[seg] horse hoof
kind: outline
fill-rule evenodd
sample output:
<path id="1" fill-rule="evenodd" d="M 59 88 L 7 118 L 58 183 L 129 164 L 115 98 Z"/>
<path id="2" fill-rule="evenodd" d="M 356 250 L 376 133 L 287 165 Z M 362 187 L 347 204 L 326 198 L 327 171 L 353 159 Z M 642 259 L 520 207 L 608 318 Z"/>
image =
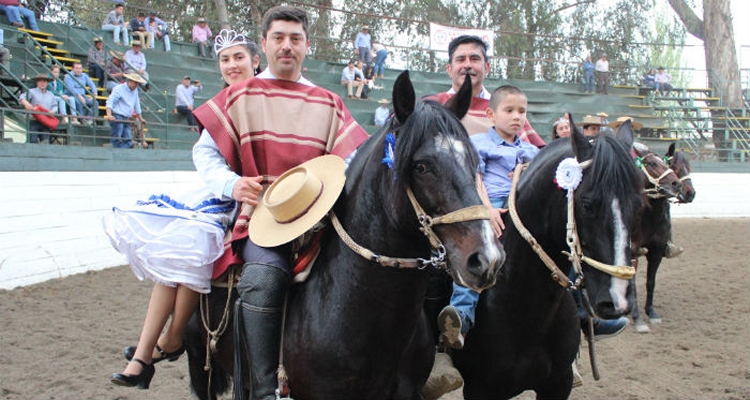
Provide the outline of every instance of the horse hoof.
<path id="1" fill-rule="evenodd" d="M 640 333 L 650 333 L 651 331 L 650 327 L 645 323 L 641 322 L 637 322 L 635 327 L 637 332 Z"/>
<path id="2" fill-rule="evenodd" d="M 653 318 L 649 318 L 649 322 L 653 324 L 658 324 L 662 323 L 662 321 L 661 317 L 657 317 Z"/>

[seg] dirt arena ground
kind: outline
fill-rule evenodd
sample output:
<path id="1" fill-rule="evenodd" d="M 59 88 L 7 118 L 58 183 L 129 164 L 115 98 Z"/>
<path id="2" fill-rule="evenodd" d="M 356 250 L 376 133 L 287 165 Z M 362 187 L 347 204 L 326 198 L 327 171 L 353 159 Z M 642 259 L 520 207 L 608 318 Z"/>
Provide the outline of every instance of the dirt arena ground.
<path id="1" fill-rule="evenodd" d="M 663 318 L 663 324 L 652 325 L 652 333 L 638 334 L 631 326 L 619 336 L 598 342 L 596 348 L 601 379 L 595 382 L 591 376 L 586 347 L 582 347 L 580 369 L 586 384 L 573 390 L 572 399 L 750 399 L 750 219 L 679 219 L 674 222 L 675 242 L 685 247 L 685 253 L 677 259 L 665 260 L 659 271 L 655 305 Z M 121 370 L 126 365 L 120 353 L 123 347 L 136 342 L 147 304 L 151 286 L 148 282 L 137 282 L 127 266 L 73 276 L 10 291 L 0 291 L 0 336 L 3 349 L 0 353 L 0 399 L 190 399 L 186 356 L 173 363 L 160 363 L 150 389 L 145 391 L 111 385 L 108 380 L 110 374 Z M 638 273 L 639 295 L 645 295 L 645 274 L 643 270 Z M 445 400 L 462 400 L 460 390 L 443 396 Z M 528 392 L 520 398 L 534 398 Z"/>

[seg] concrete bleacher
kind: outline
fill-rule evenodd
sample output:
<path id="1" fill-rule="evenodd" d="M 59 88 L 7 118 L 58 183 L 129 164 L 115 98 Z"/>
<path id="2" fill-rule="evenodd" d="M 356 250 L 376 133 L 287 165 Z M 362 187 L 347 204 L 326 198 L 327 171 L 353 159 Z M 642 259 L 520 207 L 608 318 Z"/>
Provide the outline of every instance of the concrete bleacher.
<path id="1" fill-rule="evenodd" d="M 545 140 L 550 140 L 552 123 L 566 112 L 571 112 L 574 120 L 579 121 L 585 116 L 605 111 L 611 121 L 620 116 L 630 115 L 645 125 L 642 133 L 645 137 L 676 141 L 676 135 L 670 124 L 671 115 L 665 109 L 674 110 L 674 105 L 695 110 L 694 119 L 705 119 L 706 108 L 715 106 L 719 102 L 710 89 L 677 89 L 670 98 L 656 98 L 634 86 L 611 86 L 609 95 L 584 94 L 582 85 L 575 84 L 487 78 L 484 85 L 491 90 L 503 84 L 516 85 L 526 92 L 529 102 L 528 120 Z M 174 112 L 174 90 L 184 74 L 201 81 L 204 89 L 196 95 L 196 105 L 201 105 L 224 87 L 216 60 L 199 57 L 196 45 L 188 43 L 173 42 L 171 53 L 164 52 L 162 43 L 158 41 L 155 49 L 145 49 L 152 89 L 148 92 L 140 92 L 144 117 L 149 121 L 148 135 L 159 140 L 154 143 L 157 147 L 168 149 L 189 149 L 197 138 L 195 133 L 189 131 L 184 118 Z M 345 65 L 312 59 L 308 57 L 304 64 L 304 75 L 312 81 L 340 95 L 356 120 L 370 133 L 377 131 L 372 119 L 380 98 L 390 99 L 393 84 L 400 70 L 386 69 L 385 78 L 377 78 L 377 84 L 384 89 L 371 92 L 369 100 L 347 99 L 345 86 L 340 85 L 340 74 Z M 49 47 L 60 51 L 64 58 L 82 60 L 86 69 L 86 55 L 94 36 L 101 36 L 105 43 L 105 50 L 127 51 L 128 47 L 115 44 L 111 32 L 83 27 L 63 25 L 40 21 L 40 30 L 51 34 L 51 39 L 57 44 Z M 41 49 L 31 49 L 23 33 L 9 25 L 3 25 L 6 44 L 13 54 L 11 69 L 19 76 L 32 76 L 50 66 L 52 61 L 41 57 L 41 62 L 34 60 L 30 53 L 41 53 Z M 450 86 L 450 80 L 445 72 L 411 71 L 411 77 L 419 97 L 444 91 Z M 106 121 L 92 127 L 69 126 L 71 141 L 85 145 L 102 145 L 108 142 L 109 130 Z M 89 136 L 84 140 L 76 140 L 77 131 L 82 131 L 81 136 Z M 101 93 L 102 110 L 106 93 Z"/>

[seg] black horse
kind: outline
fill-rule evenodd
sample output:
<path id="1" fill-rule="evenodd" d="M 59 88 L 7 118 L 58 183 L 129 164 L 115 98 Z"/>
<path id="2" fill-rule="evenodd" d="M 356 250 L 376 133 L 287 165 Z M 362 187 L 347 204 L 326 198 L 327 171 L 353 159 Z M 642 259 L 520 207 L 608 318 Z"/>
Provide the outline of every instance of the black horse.
<path id="1" fill-rule="evenodd" d="M 581 326 L 574 300 L 569 291 L 572 283 L 583 285 L 594 311 L 603 318 L 612 318 L 630 312 L 626 297 L 627 279 L 633 272 L 630 266 L 630 233 L 638 210 L 642 205 L 642 180 L 628 152 L 633 142 L 632 134 L 615 137 L 600 134 L 592 143 L 575 129 L 570 138 L 553 141 L 540 152 L 520 177 L 515 193 L 511 192 L 509 213 L 518 213 L 507 222 L 503 236 L 507 259 L 496 285 L 481 294 L 476 315 L 476 325 L 468 332 L 463 350 L 451 352 L 453 359 L 464 379 L 464 397 L 468 399 L 496 399 L 511 398 L 526 390 L 535 390 L 538 399 L 562 399 L 569 397 L 573 380 L 572 365 L 579 347 Z M 573 283 L 567 279 L 572 264 L 583 265 Z M 577 171 L 582 174 L 577 188 L 573 190 Z M 620 277 L 611 276 L 601 270 L 606 270 Z"/>
<path id="2" fill-rule="evenodd" d="M 427 279 L 427 268 L 444 266 L 455 281 L 480 291 L 494 284 L 496 273 L 505 258 L 502 247 L 493 235 L 486 208 L 482 204 L 475 187 L 475 175 L 478 159 L 460 119 L 467 112 L 471 98 L 470 79 L 447 107 L 431 101 L 418 102 L 406 71 L 396 79 L 393 92 L 394 116 L 386 127 L 361 146 L 347 170 L 346 186 L 332 213 L 332 223 L 338 220 L 346 235 L 329 228 L 323 236 L 322 249 L 307 280 L 292 287 L 289 294 L 283 345 L 283 363 L 288 374 L 292 397 L 297 399 L 318 398 L 357 399 L 420 398 L 419 390 L 427 379 L 434 359 L 434 346 L 422 311 Z M 193 323 L 188 336 L 188 350 L 192 385 L 199 398 L 211 398 L 228 387 L 228 373 L 233 370 L 230 346 L 226 346 L 232 333 L 231 325 L 217 345 L 218 351 L 211 359 L 213 369 L 211 385 L 203 368 L 205 361 L 205 331 Z M 209 309 L 221 309 L 226 301 L 226 291 L 216 290 L 208 296 Z M 383 256 L 363 257 L 367 250 Z M 428 238 L 423 231 L 436 233 Z M 347 243 L 340 237 L 349 235 Z"/>
<path id="3" fill-rule="evenodd" d="M 673 172 L 674 179 L 681 184 L 676 186 L 677 192 L 668 193 L 658 196 L 650 196 L 641 216 L 640 231 L 638 240 L 639 246 L 646 249 L 647 270 L 646 281 L 646 303 L 644 308 L 650 323 L 661 323 L 661 317 L 653 308 L 653 299 L 656 281 L 656 274 L 664 256 L 667 243 L 671 238 L 670 198 L 675 197 L 679 203 L 689 203 L 694 199 L 695 193 L 690 176 L 690 164 L 684 153 L 675 151 L 675 145 L 671 144 L 664 158 L 668 162 L 669 170 Z M 634 321 L 636 330 L 642 333 L 650 332 L 650 328 L 641 316 L 637 301 L 636 280 L 634 276 L 632 284 L 631 301 L 633 305 L 631 315 Z M 646 148 L 637 150 L 639 156 L 659 157 Z"/>

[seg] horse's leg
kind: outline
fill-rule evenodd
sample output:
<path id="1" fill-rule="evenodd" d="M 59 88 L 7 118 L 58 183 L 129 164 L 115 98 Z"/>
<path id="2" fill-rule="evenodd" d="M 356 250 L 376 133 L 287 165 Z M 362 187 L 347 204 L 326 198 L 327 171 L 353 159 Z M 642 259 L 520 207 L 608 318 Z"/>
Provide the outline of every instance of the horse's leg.
<path id="1" fill-rule="evenodd" d="M 631 304 L 631 316 L 634 322 L 636 331 L 640 333 L 646 333 L 650 332 L 650 328 L 642 318 L 639 309 L 637 299 L 637 285 L 636 276 L 634 275 L 631 279 L 629 283 L 629 291 L 630 295 L 628 300 Z M 637 269 L 638 259 L 633 260 Z"/>
<path id="2" fill-rule="evenodd" d="M 654 310 L 653 303 L 653 299 L 656 281 L 656 274 L 662 260 L 664 251 L 664 246 L 660 246 L 662 251 L 656 248 L 654 252 L 650 252 L 647 256 L 648 261 L 647 278 L 646 286 L 647 292 L 645 311 L 651 323 L 661 323 L 661 316 Z"/>

